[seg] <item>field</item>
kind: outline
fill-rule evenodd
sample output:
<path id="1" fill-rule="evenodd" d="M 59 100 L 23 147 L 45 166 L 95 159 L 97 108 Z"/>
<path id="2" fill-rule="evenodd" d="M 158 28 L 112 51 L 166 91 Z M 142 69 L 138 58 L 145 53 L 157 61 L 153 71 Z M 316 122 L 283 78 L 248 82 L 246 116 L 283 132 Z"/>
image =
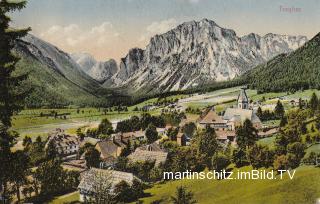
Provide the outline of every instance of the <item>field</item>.
<path id="1" fill-rule="evenodd" d="M 79 196 L 80 196 L 78 191 L 74 192 L 60 196 L 55 198 L 51 201 L 50 200 L 49 204 L 59 204 L 68 203 L 72 202 L 79 201 Z"/>
<path id="2" fill-rule="evenodd" d="M 141 108 L 147 105 L 151 105 L 159 99 L 157 98 L 153 98 L 130 107 L 128 107 L 128 112 L 121 112 L 113 111 L 104 113 L 102 108 L 81 108 L 77 112 L 78 108 L 74 107 L 59 109 L 31 109 L 22 111 L 13 117 L 13 130 L 19 131 L 21 138 L 27 135 L 33 138 L 39 136 L 46 137 L 47 133 L 57 128 L 65 129 L 69 133 L 74 134 L 77 128 L 96 127 L 103 118 L 108 118 L 113 123 L 114 127 L 118 121 L 131 117 L 133 115 L 138 115 L 143 112 L 133 110 L 136 108 Z M 214 104 L 217 112 L 222 111 L 228 107 L 235 105 L 240 87 L 233 87 L 219 90 L 203 94 L 183 95 L 178 95 L 167 97 L 167 99 L 178 99 L 177 106 L 183 110 L 189 107 L 196 109 L 201 109 Z M 301 98 L 306 99 L 310 97 L 313 91 L 320 94 L 320 92 L 315 90 L 309 90 L 293 93 L 295 94 L 281 93 L 271 93 L 259 94 L 254 90 L 247 90 L 247 93 L 250 99 L 254 101 L 260 101 L 265 97 L 265 101 L 262 104 L 262 108 L 269 109 L 274 107 L 279 97 L 281 97 L 285 107 L 289 109 L 289 100 Z M 45 115 L 52 111 L 55 111 L 59 114 L 68 114 L 66 118 L 60 117 L 55 118 L 51 116 L 49 117 L 44 116 L 40 117 L 41 113 Z M 159 114 L 162 107 L 157 107 L 148 113 L 152 114 Z M 277 124 L 280 121 L 269 121 L 267 125 Z"/>
<path id="3" fill-rule="evenodd" d="M 144 191 L 151 196 L 140 199 L 145 203 L 150 203 L 156 200 L 162 200 L 164 204 L 170 202 L 170 196 L 173 196 L 177 186 L 185 186 L 194 193 L 194 196 L 198 203 L 205 204 L 219 203 L 228 204 L 235 204 L 240 203 L 255 204 L 264 203 L 281 204 L 286 203 L 295 204 L 293 203 L 302 204 L 312 204 L 316 203 L 316 200 L 320 198 L 320 168 L 303 166 L 298 168 L 293 179 L 289 179 L 288 175 L 285 175 L 284 179 L 280 180 L 278 175 L 277 180 L 197 180 L 189 180 L 171 181 L 164 184 L 157 184 L 152 188 Z M 249 170 L 251 168 L 246 167 L 240 169 L 243 171 Z"/>

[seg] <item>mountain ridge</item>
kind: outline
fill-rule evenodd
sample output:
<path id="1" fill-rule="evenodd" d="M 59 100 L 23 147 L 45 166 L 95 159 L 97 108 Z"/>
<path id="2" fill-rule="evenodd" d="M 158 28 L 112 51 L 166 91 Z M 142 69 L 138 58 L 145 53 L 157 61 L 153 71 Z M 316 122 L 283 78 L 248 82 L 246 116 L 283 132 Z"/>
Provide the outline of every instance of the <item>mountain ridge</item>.
<path id="1" fill-rule="evenodd" d="M 256 66 L 263 63 L 281 53 L 289 53 L 304 44 L 308 39 L 304 36 L 292 36 L 272 34 L 267 34 L 263 36 L 256 34 L 250 34 L 240 37 L 237 36 L 235 31 L 231 29 L 226 29 L 221 27 L 213 21 L 206 19 L 199 21 L 192 21 L 181 24 L 169 31 L 163 34 L 153 36 L 145 49 L 135 48 L 131 49 L 125 57 L 121 59 L 118 72 L 103 84 L 106 86 L 122 87 L 132 93 L 146 94 L 151 93 L 158 93 L 178 90 L 182 90 L 216 81 L 223 81 L 230 80 Z"/>

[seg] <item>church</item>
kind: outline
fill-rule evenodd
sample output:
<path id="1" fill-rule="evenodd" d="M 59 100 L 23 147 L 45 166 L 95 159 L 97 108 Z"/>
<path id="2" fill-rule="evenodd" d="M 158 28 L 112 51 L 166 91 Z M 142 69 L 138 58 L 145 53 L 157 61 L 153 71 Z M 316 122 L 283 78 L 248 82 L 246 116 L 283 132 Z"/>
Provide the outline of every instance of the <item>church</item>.
<path id="1" fill-rule="evenodd" d="M 262 125 L 261 121 L 252 108 L 250 108 L 249 98 L 248 97 L 245 88 L 241 88 L 240 92 L 237 99 L 237 107 L 235 108 L 227 108 L 223 116 L 219 116 L 215 111 L 214 108 L 212 108 L 208 110 L 204 113 L 202 117 L 200 117 L 198 121 L 199 121 L 200 126 L 204 127 L 208 125 L 213 128 L 217 131 L 235 131 L 236 127 L 241 125 L 247 119 L 251 120 L 251 121 L 253 125 L 256 129 L 261 129 Z"/>

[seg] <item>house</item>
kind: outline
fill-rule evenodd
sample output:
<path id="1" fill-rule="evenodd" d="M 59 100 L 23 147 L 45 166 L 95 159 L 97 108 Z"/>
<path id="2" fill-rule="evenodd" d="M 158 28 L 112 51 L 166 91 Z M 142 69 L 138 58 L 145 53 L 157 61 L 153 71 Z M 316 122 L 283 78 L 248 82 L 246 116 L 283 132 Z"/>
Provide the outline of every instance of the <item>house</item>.
<path id="1" fill-rule="evenodd" d="M 153 143 L 138 147 L 137 150 L 141 150 L 152 151 L 164 151 L 161 147 L 159 143 L 159 140 L 158 140 L 154 142 Z"/>
<path id="2" fill-rule="evenodd" d="M 91 144 L 91 145 L 95 146 L 100 140 L 92 137 L 84 137 L 80 144 L 80 147 L 82 147 L 87 143 Z"/>
<path id="3" fill-rule="evenodd" d="M 236 135 L 235 131 L 216 131 L 217 139 L 219 141 L 224 143 L 227 142 L 235 142 Z"/>
<path id="4" fill-rule="evenodd" d="M 129 140 L 132 141 L 141 141 L 146 140 L 145 131 L 141 131 L 142 130 L 138 131 L 129 132 L 121 133 L 123 132 L 112 134 L 111 137 L 116 141 L 120 141 L 126 144 L 127 144 Z"/>
<path id="5" fill-rule="evenodd" d="M 61 164 L 61 166 L 65 169 L 70 169 L 75 170 L 81 172 L 85 171 L 87 167 L 86 165 L 86 161 L 83 159 L 76 159 L 74 160 L 66 161 Z"/>
<path id="6" fill-rule="evenodd" d="M 100 152 L 100 156 L 103 161 L 109 161 L 118 157 L 119 157 L 123 149 L 127 146 L 129 142 L 138 142 L 142 141 L 146 139 L 145 135 L 145 131 L 133 131 L 135 132 L 118 133 L 111 135 L 112 138 L 108 140 L 103 141 L 99 141 L 95 146 L 96 149 Z"/>
<path id="7" fill-rule="evenodd" d="M 215 129 L 216 130 L 225 130 L 229 129 L 227 122 L 213 110 L 215 109 L 213 107 L 209 109 L 199 121 L 199 125 L 203 128 L 204 128 L 207 126 L 209 126 Z"/>
<path id="8" fill-rule="evenodd" d="M 159 151 L 152 151 L 136 149 L 135 151 L 128 156 L 128 158 L 130 162 L 147 161 L 155 161 L 155 166 L 159 166 L 160 163 L 165 163 L 165 162 L 167 158 L 168 153 L 167 152 Z"/>
<path id="9" fill-rule="evenodd" d="M 180 146 L 184 146 L 189 145 L 190 141 L 190 137 L 189 139 L 184 133 L 180 132 L 177 134 L 177 144 Z"/>
<path id="10" fill-rule="evenodd" d="M 166 128 L 156 128 L 156 132 L 157 131 L 159 135 L 164 135 L 166 131 Z"/>
<path id="11" fill-rule="evenodd" d="M 80 184 L 78 185 L 78 189 L 80 193 L 80 202 L 84 202 L 93 201 L 95 193 L 103 193 L 107 192 L 104 190 L 108 189 L 110 194 L 114 194 L 114 189 L 116 185 L 122 181 L 124 181 L 131 185 L 135 179 L 140 180 L 131 173 L 124 172 L 112 170 L 99 169 L 95 168 L 92 168 L 82 174 Z"/>
<path id="12" fill-rule="evenodd" d="M 64 130 L 60 129 L 57 129 L 51 133 L 49 133 L 48 140 L 45 146 L 45 148 L 48 148 L 48 146 L 51 142 L 52 143 L 59 155 L 65 158 L 77 157 L 76 156 L 76 155 L 78 152 L 80 143 L 80 139 L 76 136 L 72 136 L 65 133 Z"/>
<path id="13" fill-rule="evenodd" d="M 103 160 L 107 160 L 111 157 L 118 158 L 116 157 L 120 156 L 122 150 L 125 146 L 125 144 L 118 142 L 117 144 L 115 141 L 111 140 L 106 140 L 108 141 L 101 141 L 96 144 L 95 149 L 97 149 L 100 153 L 100 158 Z"/>

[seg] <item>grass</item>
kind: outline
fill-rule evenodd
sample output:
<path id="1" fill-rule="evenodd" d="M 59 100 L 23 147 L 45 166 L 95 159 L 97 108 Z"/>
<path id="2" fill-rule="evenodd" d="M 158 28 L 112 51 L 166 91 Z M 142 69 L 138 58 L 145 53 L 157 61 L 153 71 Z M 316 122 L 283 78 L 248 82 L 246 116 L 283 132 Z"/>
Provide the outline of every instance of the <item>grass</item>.
<path id="1" fill-rule="evenodd" d="M 60 196 L 55 198 L 51 201 L 50 200 L 49 204 L 61 204 L 68 203 L 72 202 L 79 201 L 80 197 L 80 195 L 78 191 L 74 192 Z"/>
<path id="2" fill-rule="evenodd" d="M 177 186 L 183 185 L 193 192 L 194 196 L 198 203 L 205 204 L 219 203 L 228 204 L 258 204 L 262 203 L 275 204 L 289 203 L 294 204 L 308 203 L 312 204 L 316 202 L 316 199 L 320 197 L 320 169 L 316 169 L 315 167 L 304 166 L 298 168 L 293 179 L 291 181 L 286 173 L 284 180 L 280 180 L 278 175 L 276 180 L 197 180 L 189 180 L 171 181 L 164 184 L 157 184 L 152 188 L 146 190 L 145 192 L 150 195 L 150 197 L 146 197 L 141 200 L 145 203 L 150 203 L 155 200 L 163 200 L 163 204 L 170 202 L 170 196 L 173 196 Z M 240 170 L 244 171 L 251 169 L 247 167 Z"/>
<path id="3" fill-rule="evenodd" d="M 276 137 L 277 136 L 271 136 L 273 137 L 269 137 L 261 139 L 257 142 L 258 144 L 267 146 L 272 149 L 275 148 L 275 144 L 274 144 Z"/>
<path id="4" fill-rule="evenodd" d="M 318 154 L 319 152 L 320 154 L 320 144 L 313 144 L 313 145 L 308 148 L 307 148 L 305 157 L 306 156 L 307 156 L 311 153 L 309 152 L 314 152 Z"/>

